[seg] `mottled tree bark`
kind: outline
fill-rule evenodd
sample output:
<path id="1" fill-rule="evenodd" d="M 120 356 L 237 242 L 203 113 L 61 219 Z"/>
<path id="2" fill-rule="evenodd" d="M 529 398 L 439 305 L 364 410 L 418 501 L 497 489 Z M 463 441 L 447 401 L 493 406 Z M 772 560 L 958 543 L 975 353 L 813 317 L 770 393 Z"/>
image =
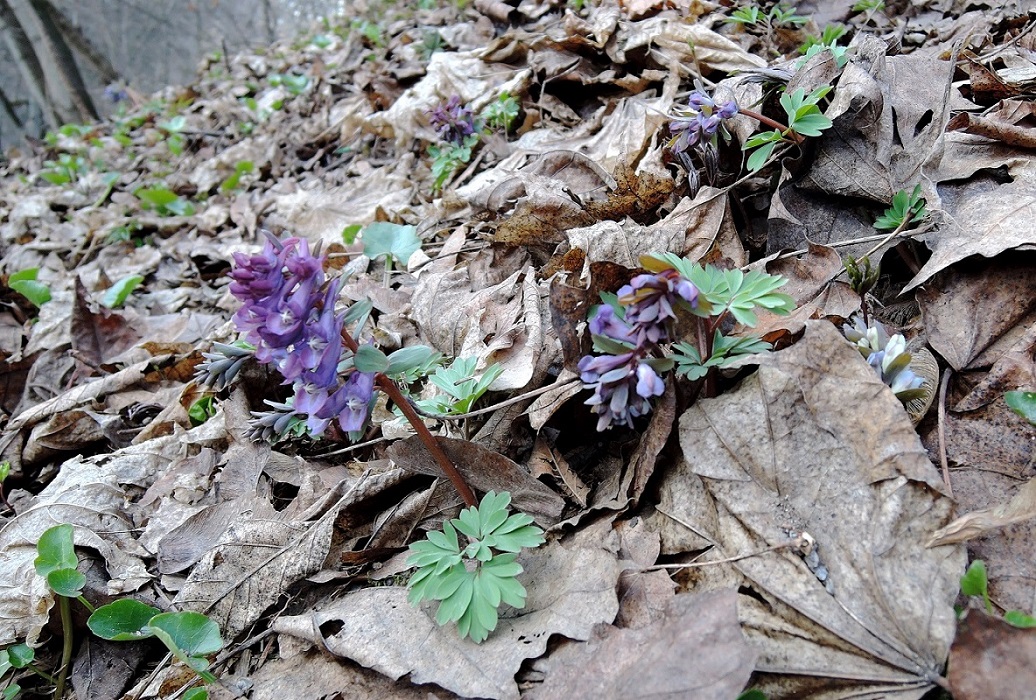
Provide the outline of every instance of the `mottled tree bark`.
<path id="1" fill-rule="evenodd" d="M 30 97 L 40 108 L 48 125 L 53 128 L 59 126 L 59 121 L 47 95 L 45 74 L 28 35 L 10 4 L 5 0 L 0 0 L 0 32 L 16 63 Z"/>

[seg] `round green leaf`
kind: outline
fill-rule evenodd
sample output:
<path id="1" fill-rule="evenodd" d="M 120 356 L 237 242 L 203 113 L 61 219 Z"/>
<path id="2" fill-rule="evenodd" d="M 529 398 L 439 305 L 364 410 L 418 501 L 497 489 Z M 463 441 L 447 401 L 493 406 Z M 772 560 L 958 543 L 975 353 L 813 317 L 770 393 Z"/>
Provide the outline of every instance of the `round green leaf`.
<path id="1" fill-rule="evenodd" d="M 26 644 L 20 643 L 12 646 L 7 649 L 9 660 L 12 667 L 19 668 L 24 668 L 34 661 L 34 650 Z"/>
<path id="2" fill-rule="evenodd" d="M 99 608 L 88 618 L 87 625 L 94 634 L 104 639 L 114 641 L 130 641 L 154 636 L 148 626 L 151 619 L 160 613 L 160 610 L 133 599 L 121 599 Z"/>
<path id="3" fill-rule="evenodd" d="M 208 700 L 208 693 L 206 688 L 202 687 L 197 687 L 189 690 L 183 695 L 183 700 Z"/>
<path id="4" fill-rule="evenodd" d="M 164 642 L 174 651 L 178 650 L 189 656 L 207 655 L 218 652 L 223 646 L 218 625 L 202 613 L 189 612 L 169 612 L 156 615 L 149 622 L 149 629 Z"/>
<path id="5" fill-rule="evenodd" d="M 75 553 L 73 539 L 74 530 L 71 524 L 62 524 L 50 528 L 41 535 L 37 545 L 38 556 L 34 562 L 37 573 L 45 577 L 50 573 L 59 569 L 75 569 L 78 565 L 78 559 Z"/>
<path id="6" fill-rule="evenodd" d="M 1020 391 L 1010 391 L 1005 393 L 1004 398 L 1008 406 L 1016 413 L 1031 423 L 1036 425 L 1036 392 Z"/>
<path id="7" fill-rule="evenodd" d="M 84 575 L 73 568 L 66 568 L 52 571 L 45 576 L 49 586 L 56 594 L 66 597 L 76 597 L 80 595 L 86 583 L 86 579 Z"/>
<path id="8" fill-rule="evenodd" d="M 355 354 L 354 361 L 354 365 L 358 371 L 365 372 L 384 372 L 389 366 L 389 361 L 385 354 L 373 346 L 369 345 L 360 345 Z"/>

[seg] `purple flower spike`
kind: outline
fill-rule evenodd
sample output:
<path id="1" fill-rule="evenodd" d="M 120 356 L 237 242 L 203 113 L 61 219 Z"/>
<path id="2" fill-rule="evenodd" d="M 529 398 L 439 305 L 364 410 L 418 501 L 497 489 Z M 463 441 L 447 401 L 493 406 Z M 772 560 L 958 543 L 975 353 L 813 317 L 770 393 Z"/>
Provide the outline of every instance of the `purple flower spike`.
<path id="1" fill-rule="evenodd" d="M 593 407 L 594 412 L 599 414 L 597 430 L 602 431 L 614 425 L 632 427 L 633 418 L 648 414 L 651 409 L 650 398 L 661 395 L 664 390 L 664 381 L 650 366 L 640 361 L 634 353 L 618 356 L 586 357 L 579 364 L 584 383 L 593 384 L 594 395 L 584 403 Z M 601 375 L 597 371 L 618 364 Z M 587 381 L 588 377 L 597 375 L 597 379 L 592 382 Z"/>
<path id="2" fill-rule="evenodd" d="M 314 435 L 321 434 L 331 420 L 336 418 L 343 431 L 350 432 L 362 429 L 369 416 L 369 408 L 373 394 L 375 374 L 354 371 L 343 385 L 334 392 L 315 413 L 311 414 L 307 424 Z"/>
<path id="3" fill-rule="evenodd" d="M 460 146 L 464 144 L 465 139 L 479 128 L 474 113 L 469 107 L 461 105 L 459 96 L 454 95 L 446 102 L 428 112 L 429 121 L 431 125 L 437 132 L 442 140 Z"/>
<path id="4" fill-rule="evenodd" d="M 655 274 L 638 275 L 627 285 L 621 288 L 618 293 L 620 303 L 626 307 L 626 320 L 637 334 L 639 343 L 647 342 L 656 343 L 665 341 L 668 337 L 667 324 L 677 317 L 673 306 L 683 302 L 692 308 L 696 306 L 698 293 L 693 284 L 671 269 Z"/>
<path id="5" fill-rule="evenodd" d="M 673 136 L 668 146 L 675 153 L 683 153 L 701 144 L 711 141 L 720 129 L 723 121 L 732 117 L 740 111 L 734 100 L 718 103 L 705 93 L 699 90 L 690 94 L 687 107 L 675 109 L 669 124 L 669 129 Z"/>

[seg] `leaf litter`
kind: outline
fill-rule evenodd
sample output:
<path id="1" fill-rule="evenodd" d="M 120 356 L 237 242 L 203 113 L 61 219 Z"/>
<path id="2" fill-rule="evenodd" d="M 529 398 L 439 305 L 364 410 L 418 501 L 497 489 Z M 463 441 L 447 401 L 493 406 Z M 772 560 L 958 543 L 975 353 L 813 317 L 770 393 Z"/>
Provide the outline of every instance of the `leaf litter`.
<path id="1" fill-rule="evenodd" d="M 348 686 L 356 697 L 730 697 L 753 687 L 773 698 L 923 697 L 941 685 L 962 698 L 1008 696 L 1015 674 L 989 670 L 990 663 L 1023 668 L 1031 634 L 971 610 L 959 628 L 953 608 L 967 557 L 985 559 L 996 606 L 1032 612 L 1035 599 L 1032 426 L 1004 406 L 1004 391 L 1036 388 L 1031 284 L 1034 39 L 1030 15 L 1006 8 L 984 12 L 853 13 L 849 3 L 830 3 L 803 26 L 771 32 L 721 21 L 730 11 L 697 3 L 494 3 L 361 15 L 324 38 L 205 62 L 197 82 L 136 101 L 105 123 L 58 131 L 46 142 L 11 152 L 0 168 L 0 273 L 33 269 L 52 297 L 38 309 L 5 284 L 0 312 L 4 418 L 0 454 L 11 463 L 0 527 L 0 646 L 24 640 L 55 661 L 53 595 L 32 568 L 36 540 L 52 524 L 70 522 L 91 577 L 85 595 L 99 605 L 121 596 L 213 616 L 230 645 L 217 659 L 214 697 L 330 697 Z M 528 606 L 508 612 L 485 644 L 475 646 L 406 602 L 404 548 L 462 505 L 407 429 L 384 410 L 367 447 L 252 443 L 246 436 L 248 415 L 279 389 L 255 369 L 196 427 L 187 412 L 202 394 L 191 378 L 209 343 L 234 340 L 226 273 L 232 253 L 256 249 L 262 228 L 320 243 L 346 278 L 345 295 L 375 302 L 373 337 L 386 352 L 418 342 L 504 370 L 477 407 L 500 407 L 439 426 L 442 445 L 479 491 L 502 490 L 550 531 L 548 545 L 522 555 Z M 751 265 L 788 278 L 797 309 L 789 318 L 762 314 L 759 330 L 779 351 L 723 379 L 724 394 L 704 399 L 670 385 L 641 431 L 598 432 L 571 370 L 588 348 L 583 327 L 589 307 L 636 275 L 641 254 L 668 251 L 728 268 Z M 743 159 L 735 144 L 701 172 L 679 165 L 668 149 L 667 116 L 697 79 L 762 110 L 772 98 L 760 87 L 776 75 L 805 90 L 835 84 L 825 111 L 834 126 L 762 175 L 735 180 Z M 860 299 L 839 277 L 841 256 L 874 246 L 874 222 L 898 191 L 920 184 L 930 219 L 878 249 L 884 272 L 872 294 L 878 316 L 939 355 L 946 390 L 918 427 L 836 328 L 860 307 Z M 425 146 L 437 140 L 426 113 L 455 94 L 477 112 L 507 94 L 521 106 L 513 134 L 494 137 L 436 193 Z M 148 670 L 158 651 L 114 651 L 82 635 L 72 677 L 78 697 L 166 697 L 186 681 L 177 666 Z M 392 272 L 342 232 L 376 222 L 413 226 L 423 246 Z M 793 49 L 836 19 L 851 27 L 844 66 L 823 52 L 800 65 Z M 59 187 L 42 176 L 59 153 L 83 155 L 86 171 Z M 145 279 L 116 309 L 104 306 L 105 292 L 132 274 Z M 176 154 L 159 124 L 179 114 L 186 148 Z M 117 682 L 103 682 L 112 652 L 125 661 Z M 755 123 L 738 115 L 730 131 L 743 142 Z M 988 662 L 1002 635 L 1018 639 Z"/>

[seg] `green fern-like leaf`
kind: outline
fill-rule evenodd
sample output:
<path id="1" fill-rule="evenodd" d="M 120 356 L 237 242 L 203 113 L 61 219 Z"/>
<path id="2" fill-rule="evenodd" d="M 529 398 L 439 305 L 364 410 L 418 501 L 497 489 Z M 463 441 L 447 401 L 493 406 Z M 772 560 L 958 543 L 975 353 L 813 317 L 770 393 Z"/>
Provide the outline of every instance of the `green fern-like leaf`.
<path id="1" fill-rule="evenodd" d="M 535 547 L 543 542 L 543 531 L 532 524 L 532 518 L 525 513 L 508 514 L 510 494 L 490 491 L 478 506 L 464 509 L 458 517 L 445 523 L 443 532 L 429 532 L 426 539 L 411 544 L 408 564 L 418 568 L 408 583 L 410 603 L 415 605 L 426 600 L 440 601 L 435 618 L 439 625 L 455 622 L 462 637 L 469 637 L 477 643 L 484 641 L 497 626 L 499 606 L 504 603 L 519 608 L 525 605 L 526 590 L 516 579 L 523 569 L 515 560 L 522 547 Z M 467 538 L 469 542 L 462 548 L 458 533 Z"/>

